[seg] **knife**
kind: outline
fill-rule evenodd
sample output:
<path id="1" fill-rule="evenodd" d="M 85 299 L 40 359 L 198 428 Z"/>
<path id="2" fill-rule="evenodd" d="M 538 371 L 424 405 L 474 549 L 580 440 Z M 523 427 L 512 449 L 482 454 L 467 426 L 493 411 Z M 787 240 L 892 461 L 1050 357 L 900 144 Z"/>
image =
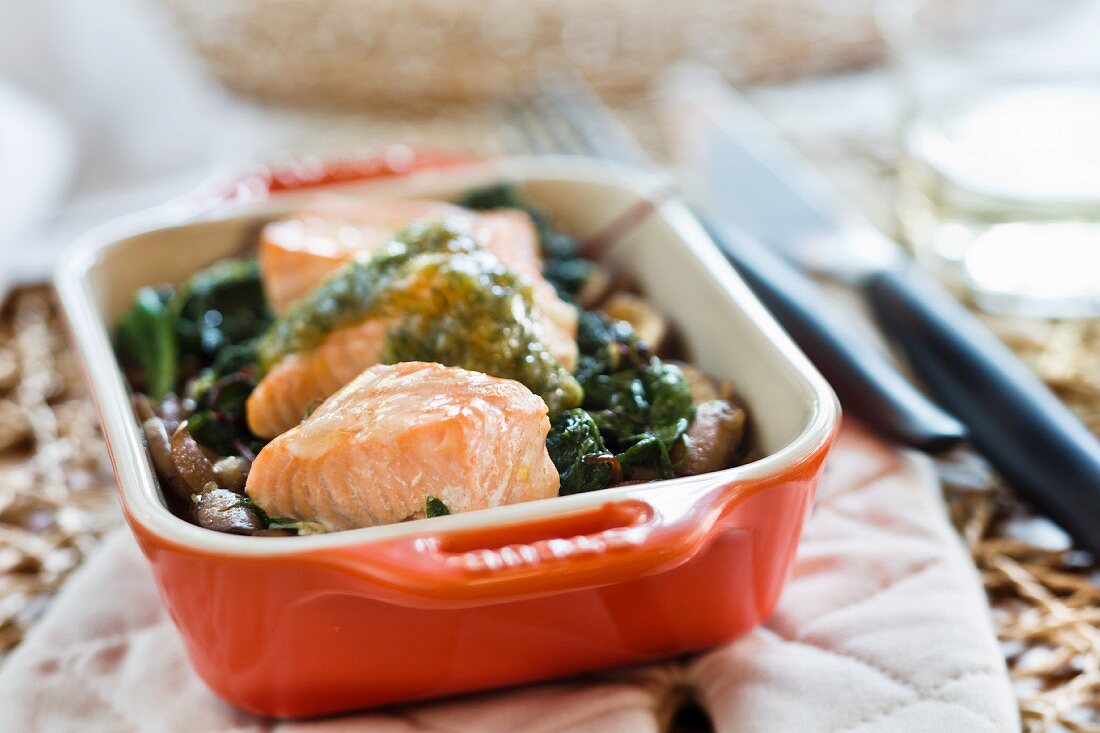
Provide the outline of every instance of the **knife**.
<path id="1" fill-rule="evenodd" d="M 832 385 L 845 410 L 885 437 L 928 452 L 939 452 L 959 443 L 965 437 L 965 428 L 913 387 L 867 337 L 852 326 L 852 319 L 821 292 L 818 286 L 806 275 L 743 232 L 735 232 L 726 224 L 720 227 L 699 217 L 718 247 Z M 645 168 L 657 166 L 630 133 L 579 76 L 560 69 L 557 74 L 547 74 L 537 88 L 540 93 L 533 98 L 531 112 L 557 143 L 567 137 L 580 143 L 585 153 Z M 552 125 L 559 117 L 565 129 Z"/>
<path id="2" fill-rule="evenodd" d="M 673 146 L 685 166 L 697 174 L 684 185 L 705 213 L 732 222 L 806 270 L 852 285 L 863 294 L 884 331 L 892 338 L 941 404 L 965 424 L 975 445 L 1011 485 L 1093 552 L 1100 552 L 1100 442 L 1008 348 L 930 276 L 904 255 L 902 249 L 843 203 L 835 191 L 751 105 L 709 68 L 688 64 L 673 69 L 661 84 L 658 100 L 674 134 Z"/>

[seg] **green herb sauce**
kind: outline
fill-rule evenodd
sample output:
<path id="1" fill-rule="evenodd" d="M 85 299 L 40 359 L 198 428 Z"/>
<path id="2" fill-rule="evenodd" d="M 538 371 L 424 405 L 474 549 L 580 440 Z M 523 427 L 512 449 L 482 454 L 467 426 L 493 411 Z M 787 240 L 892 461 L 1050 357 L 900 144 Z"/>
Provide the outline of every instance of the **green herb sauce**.
<path id="1" fill-rule="evenodd" d="M 384 363 L 421 360 L 442 363 L 519 381 L 545 400 L 553 415 L 580 404 L 583 394 L 578 382 L 543 346 L 533 317 L 534 306 L 529 285 L 464 233 L 455 231 L 440 222 L 410 226 L 369 260 L 354 262 L 326 281 L 265 334 L 258 347 L 261 363 L 266 369 L 288 354 L 316 347 L 332 330 L 370 318 L 394 319 L 381 356 Z"/>

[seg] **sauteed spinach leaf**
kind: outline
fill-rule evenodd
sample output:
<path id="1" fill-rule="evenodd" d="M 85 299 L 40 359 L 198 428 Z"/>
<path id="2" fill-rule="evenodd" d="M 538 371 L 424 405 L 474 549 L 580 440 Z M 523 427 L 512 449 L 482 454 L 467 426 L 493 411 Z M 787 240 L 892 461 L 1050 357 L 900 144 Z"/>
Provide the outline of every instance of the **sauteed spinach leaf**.
<path id="1" fill-rule="evenodd" d="M 235 455 L 242 449 L 255 453 L 265 444 L 247 429 L 244 404 L 256 383 L 256 335 L 264 331 L 272 319 L 262 288 L 258 266 L 254 258 L 223 260 L 197 273 L 180 288 L 140 289 L 129 312 L 120 320 L 116 340 L 125 359 L 139 368 L 137 378 L 144 381 L 144 391 L 157 402 L 178 392 L 186 405 L 190 434 L 202 445 L 221 455 Z M 179 401 L 174 396 L 169 400 L 178 411 Z"/>
<path id="2" fill-rule="evenodd" d="M 149 396 L 159 399 L 176 389 L 178 380 L 188 372 L 193 374 L 203 367 L 213 366 L 216 376 L 227 374 L 255 360 L 252 344 L 257 335 L 266 329 L 272 318 L 263 293 L 257 263 L 253 258 L 222 261 L 198 273 L 181 288 L 143 288 L 138 291 L 129 312 L 120 320 L 117 330 L 117 341 L 124 358 L 142 370 Z"/>
<path id="3" fill-rule="evenodd" d="M 252 453 L 258 452 L 266 442 L 248 431 L 246 415 L 246 401 L 257 384 L 254 365 L 219 376 L 213 368 L 207 369 L 191 384 L 188 396 L 193 405 L 193 412 L 188 421 L 191 434 L 201 444 L 213 450 L 220 455 L 236 455 L 243 447 Z"/>
<path id="4" fill-rule="evenodd" d="M 582 409 L 577 408 L 565 412 L 555 420 L 547 437 L 547 450 L 560 475 L 559 495 L 580 493 L 605 488 L 620 477 L 616 460 L 613 454 L 607 450 L 600 435 L 599 429 L 589 413 Z"/>
<path id="5" fill-rule="evenodd" d="M 643 478 L 672 478 L 676 471 L 670 454 L 690 425 L 694 412 L 690 387 L 679 367 L 663 362 L 650 354 L 647 346 L 635 337 L 629 324 L 611 320 L 597 312 L 583 311 L 580 316 L 578 338 L 580 357 L 575 374 L 584 391 L 583 408 L 566 412 L 554 422 L 547 440 L 548 450 L 561 475 L 561 494 L 601 489 L 624 480 Z"/>
<path id="6" fill-rule="evenodd" d="M 582 381 L 598 374 L 607 374 L 639 366 L 650 361 L 651 355 L 647 346 L 636 337 L 631 326 L 624 321 L 613 320 L 596 311 L 582 310 L 579 315 L 577 337 L 579 355 L 577 374 Z"/>
<path id="7" fill-rule="evenodd" d="M 631 478 L 636 472 L 634 468 L 648 468 L 662 478 L 671 478 L 674 474 L 670 456 L 673 445 L 687 431 L 694 413 L 690 389 L 679 368 L 654 359 L 633 369 L 607 374 L 596 374 L 581 381 L 585 391 L 584 409 L 589 411 L 605 442 L 616 454 L 623 467 L 624 477 Z"/>
<path id="8" fill-rule="evenodd" d="M 178 374 L 179 352 L 174 327 L 176 319 L 169 305 L 172 294 L 171 289 L 146 287 L 137 291 L 131 309 L 119 322 L 116 332 L 116 342 L 124 363 L 137 369 L 137 378 L 144 383 L 139 385 L 151 397 L 159 400 L 175 389 Z"/>
<path id="9" fill-rule="evenodd" d="M 425 513 L 425 517 L 430 518 L 448 515 L 451 513 L 449 509 L 443 501 L 430 495 L 426 500 Z"/>
<path id="10" fill-rule="evenodd" d="M 172 308 L 176 316 L 175 328 L 182 353 L 196 355 L 204 365 L 221 359 L 223 374 L 228 360 L 238 359 L 241 354 L 240 347 L 247 345 L 266 329 L 272 318 L 263 291 L 258 264 L 254 257 L 221 261 L 197 273 L 173 298 Z M 238 350 L 226 354 L 225 350 L 232 347 Z"/>

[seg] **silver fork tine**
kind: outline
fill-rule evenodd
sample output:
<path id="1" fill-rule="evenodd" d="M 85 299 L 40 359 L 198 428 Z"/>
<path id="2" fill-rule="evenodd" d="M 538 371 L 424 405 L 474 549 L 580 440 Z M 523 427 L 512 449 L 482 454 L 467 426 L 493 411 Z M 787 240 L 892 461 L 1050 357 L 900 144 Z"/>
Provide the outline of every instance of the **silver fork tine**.
<path id="1" fill-rule="evenodd" d="M 549 154 L 555 152 L 544 134 L 540 132 L 541 126 L 531 113 L 529 105 L 526 101 L 522 102 L 512 99 L 504 99 L 495 107 L 495 111 L 505 120 L 507 129 L 514 133 L 520 145 L 514 146 L 531 153 L 538 154 Z"/>
<path id="2" fill-rule="evenodd" d="M 581 154 L 640 165 L 652 164 L 628 130 L 606 107 L 594 91 L 574 72 L 559 70 L 555 73 L 545 72 L 536 84 L 535 92 L 501 102 L 496 109 L 505 117 L 509 128 L 517 132 L 525 150 L 538 154 Z"/>
<path id="3" fill-rule="evenodd" d="M 598 157 L 644 166 L 653 164 L 623 123 L 610 112 L 592 88 L 576 72 L 561 70 L 553 75 L 546 74 L 536 86 L 547 103 L 542 106 L 553 108 L 557 115 L 583 144 L 587 151 Z"/>
<path id="4" fill-rule="evenodd" d="M 587 155 L 595 157 L 605 157 L 592 136 L 586 135 L 583 130 L 574 124 L 558 101 L 552 95 L 556 91 L 552 86 L 540 81 L 535 87 L 535 92 L 529 96 L 532 111 L 546 129 L 550 130 L 558 144 L 559 150 L 566 153 Z"/>
<path id="5" fill-rule="evenodd" d="M 552 110 L 548 111 L 537 95 L 525 95 L 519 98 L 505 101 L 497 108 L 503 113 L 509 127 L 519 133 L 523 150 L 537 154 L 578 154 L 586 151 L 579 149 L 577 142 L 570 133 L 569 129 L 556 122 L 561 116 Z"/>
<path id="6" fill-rule="evenodd" d="M 549 140 L 553 152 L 564 154 L 585 154 L 590 152 L 585 144 L 583 139 L 575 135 L 570 126 L 561 124 L 562 117 L 548 104 L 548 100 L 541 94 L 531 94 L 526 97 L 525 114 L 542 131 L 545 138 Z"/>

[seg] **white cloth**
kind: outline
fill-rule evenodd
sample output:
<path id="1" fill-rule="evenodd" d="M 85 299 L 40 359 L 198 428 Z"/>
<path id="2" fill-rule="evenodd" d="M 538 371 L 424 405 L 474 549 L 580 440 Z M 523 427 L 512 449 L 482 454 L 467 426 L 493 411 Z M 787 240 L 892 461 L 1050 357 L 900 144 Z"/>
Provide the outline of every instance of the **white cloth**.
<path id="1" fill-rule="evenodd" d="M 307 722 L 273 722 L 236 711 L 211 694 L 191 669 L 170 620 L 162 608 L 145 562 L 128 533 L 115 534 L 64 589 L 46 616 L 0 671 L 0 731 L 237 731 L 409 733 L 507 732 L 642 733 L 662 731 L 683 689 L 691 692 L 721 733 L 981 733 L 1020 730 L 1015 704 L 975 569 L 950 526 L 927 462 L 890 450 L 855 427 L 847 427 L 833 453 L 789 583 L 776 613 L 766 624 L 738 641 L 688 659 L 507 691 Z"/>

